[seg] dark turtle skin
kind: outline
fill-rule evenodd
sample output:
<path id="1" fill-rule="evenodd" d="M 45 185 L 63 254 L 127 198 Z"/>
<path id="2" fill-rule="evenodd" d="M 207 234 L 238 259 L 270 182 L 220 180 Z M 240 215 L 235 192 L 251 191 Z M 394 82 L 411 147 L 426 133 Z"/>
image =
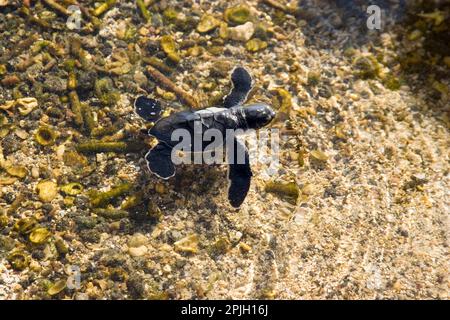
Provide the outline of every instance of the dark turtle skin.
<path id="1" fill-rule="evenodd" d="M 172 141 L 172 133 L 177 129 L 186 129 L 193 138 L 195 124 L 201 124 L 201 132 L 211 129 L 216 129 L 221 132 L 224 143 L 227 137 L 226 129 L 240 129 L 244 130 L 261 128 L 269 124 L 275 116 L 275 112 L 267 104 L 259 103 L 243 105 L 252 86 L 252 79 L 247 70 L 242 67 L 236 67 L 233 71 L 231 77 L 233 87 L 229 94 L 224 98 L 222 107 L 212 107 L 200 110 L 178 112 L 158 120 L 148 133 L 158 139 L 159 143 L 147 153 L 145 157 L 150 171 L 161 178 L 167 179 L 175 175 L 175 166 L 171 159 L 172 150 L 180 141 Z M 228 193 L 228 198 L 231 205 L 237 208 L 242 204 L 249 190 L 252 175 L 248 152 L 245 146 L 233 137 L 234 153 L 227 150 L 229 167 L 228 178 L 230 182 Z M 154 100 L 140 96 L 135 100 L 135 112 L 144 119 L 150 121 L 161 112 L 160 105 Z M 202 153 L 211 142 L 203 140 L 201 148 Z M 238 155 L 244 155 L 244 159 L 237 159 Z M 230 154 L 234 156 L 233 160 Z"/>

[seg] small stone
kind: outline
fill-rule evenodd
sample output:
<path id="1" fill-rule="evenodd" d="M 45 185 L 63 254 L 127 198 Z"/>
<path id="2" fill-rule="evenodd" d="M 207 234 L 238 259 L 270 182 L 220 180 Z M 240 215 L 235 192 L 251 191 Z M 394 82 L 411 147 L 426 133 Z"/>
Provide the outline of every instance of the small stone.
<path id="1" fill-rule="evenodd" d="M 39 171 L 38 167 L 32 167 L 31 172 L 31 176 L 35 179 L 39 178 Z"/>
<path id="2" fill-rule="evenodd" d="M 57 238 L 55 241 L 55 246 L 57 250 L 60 255 L 64 255 L 68 253 L 69 251 L 69 249 L 62 238 Z"/>
<path id="3" fill-rule="evenodd" d="M 241 252 L 246 253 L 251 251 L 251 247 L 247 244 L 243 242 L 242 241 L 239 245 L 239 248 Z"/>
<path id="4" fill-rule="evenodd" d="M 293 101 L 292 96 L 288 90 L 281 88 L 277 88 L 274 90 L 276 94 L 273 96 L 272 101 L 273 105 L 277 110 L 277 115 L 275 120 L 273 121 L 284 121 L 288 119 L 289 119 L 292 109 L 293 104 L 292 99 Z"/>
<path id="5" fill-rule="evenodd" d="M 220 25 L 220 21 L 212 16 L 213 15 L 205 14 L 201 19 L 198 25 L 197 26 L 197 31 L 200 33 L 206 33 L 211 31 L 218 27 Z"/>
<path id="6" fill-rule="evenodd" d="M 204 48 L 196 45 L 192 47 L 187 50 L 187 55 L 189 56 L 196 57 L 200 55 L 204 52 Z"/>
<path id="7" fill-rule="evenodd" d="M 23 140 L 27 139 L 29 135 L 25 130 L 21 129 L 16 129 L 14 133 L 16 134 L 16 136 Z"/>
<path id="8" fill-rule="evenodd" d="M 17 180 L 17 178 L 11 177 L 0 177 L 0 185 L 9 185 L 14 184 Z"/>
<path id="9" fill-rule="evenodd" d="M 42 210 L 45 214 L 49 214 L 54 208 L 54 206 L 53 205 L 49 203 L 44 203 L 46 204 L 42 204 L 41 208 Z"/>
<path id="10" fill-rule="evenodd" d="M 38 262 L 34 260 L 33 259 L 30 263 L 29 268 L 31 271 L 38 272 L 38 274 L 41 270 L 42 272 L 42 267 L 40 266 L 39 262 Z"/>
<path id="11" fill-rule="evenodd" d="M 76 169 L 80 169 L 88 165 L 88 161 L 86 157 L 84 155 L 80 154 L 75 151 L 65 151 L 63 158 L 64 164 L 69 167 L 75 168 Z"/>
<path id="12" fill-rule="evenodd" d="M 25 116 L 32 112 L 38 105 L 38 102 L 36 98 L 30 97 L 25 98 L 17 99 L 16 104 L 18 108 L 19 112 L 22 116 Z"/>
<path id="13" fill-rule="evenodd" d="M 48 180 L 39 182 L 36 188 L 39 197 L 41 201 L 46 202 L 50 202 L 56 197 L 58 190 L 57 185 L 55 182 Z"/>
<path id="14" fill-rule="evenodd" d="M 23 252 L 21 251 L 14 251 L 8 255 L 7 259 L 11 265 L 14 270 L 18 270 L 19 271 L 23 270 L 29 265 L 30 261 L 29 257 Z"/>
<path id="15" fill-rule="evenodd" d="M 246 23 L 232 28 L 227 28 L 227 34 L 228 38 L 229 38 L 236 41 L 241 41 L 245 42 L 249 40 L 250 40 L 254 33 L 254 25 L 251 21 Z"/>
<path id="16" fill-rule="evenodd" d="M 0 105 L 0 109 L 4 110 L 8 110 L 12 108 L 16 104 L 15 100 L 8 100 L 10 101 L 6 101 L 3 105 Z"/>
<path id="17" fill-rule="evenodd" d="M 296 203 L 300 193 L 297 184 L 294 182 L 287 182 L 287 183 L 275 181 L 271 181 L 266 183 L 265 190 L 266 192 L 273 193 L 280 197 L 285 199 L 291 203 L 295 204 Z"/>
<path id="18" fill-rule="evenodd" d="M 166 53 L 168 58 L 174 62 L 178 63 L 181 59 L 178 54 L 176 44 L 174 39 L 170 35 L 166 35 L 161 38 L 160 43 L 161 47 L 165 53 Z"/>
<path id="19" fill-rule="evenodd" d="M 164 184 L 160 183 L 157 183 L 155 186 L 155 188 L 156 192 L 160 194 L 164 194 L 165 192 L 165 188 Z"/>
<path id="20" fill-rule="evenodd" d="M 311 156 L 317 160 L 322 161 L 324 162 L 328 160 L 329 157 L 323 151 L 319 150 L 314 150 L 310 152 Z"/>
<path id="21" fill-rule="evenodd" d="M 146 76 L 145 75 L 142 71 L 136 71 L 133 77 L 134 81 L 141 87 L 145 86 L 147 82 L 148 81 Z"/>
<path id="22" fill-rule="evenodd" d="M 3 149 L 3 154 L 6 156 L 15 152 L 20 149 L 21 145 L 19 140 L 12 134 L 8 134 L 6 137 L 2 138 L 0 142 Z"/>
<path id="23" fill-rule="evenodd" d="M 148 248 L 144 245 L 142 245 L 138 247 L 130 247 L 128 250 L 129 254 L 134 257 L 139 257 L 144 255 L 148 252 Z"/>
<path id="24" fill-rule="evenodd" d="M 401 291 L 402 287 L 401 281 L 399 280 L 397 280 L 393 285 L 393 289 L 398 292 Z"/>
<path id="25" fill-rule="evenodd" d="M 296 224 L 299 225 L 303 225 L 305 222 L 305 217 L 301 214 L 295 214 L 294 219 L 293 219 Z"/>
<path id="26" fill-rule="evenodd" d="M 27 169 L 23 166 L 12 166 L 6 168 L 6 171 L 9 175 L 14 176 L 20 178 L 24 178 L 28 173 Z"/>
<path id="27" fill-rule="evenodd" d="M 51 75 L 47 76 L 43 84 L 44 89 L 45 89 L 50 92 L 57 93 L 61 93 L 66 91 L 67 89 L 67 82 L 66 80 L 56 76 L 52 76 Z"/>
<path id="28" fill-rule="evenodd" d="M 60 188 L 63 193 L 67 195 L 74 196 L 82 192 L 83 191 L 83 187 L 81 184 L 74 182 L 62 186 L 61 188 Z"/>
<path id="29" fill-rule="evenodd" d="M 302 191 L 302 194 L 308 195 L 312 195 L 314 193 L 315 189 L 314 185 L 309 183 L 308 183 L 306 184 L 305 184 L 301 191 Z"/>
<path id="30" fill-rule="evenodd" d="M 243 24 L 247 22 L 251 19 L 250 10 L 248 6 L 244 5 L 240 5 L 232 7 L 226 9 L 224 13 L 224 17 L 227 22 L 237 25 L 239 25 Z"/>
<path id="31" fill-rule="evenodd" d="M 215 243 L 210 246 L 209 251 L 212 256 L 216 256 L 224 254 L 226 254 L 229 249 L 231 248 L 231 244 L 227 238 L 223 237 L 220 237 Z"/>
<path id="32" fill-rule="evenodd" d="M 256 52 L 264 49 L 267 48 L 267 42 L 263 41 L 259 39 L 255 38 L 248 41 L 245 46 L 246 46 L 246 49 L 251 52 Z"/>
<path id="33" fill-rule="evenodd" d="M 63 291 L 66 287 L 66 280 L 60 280 L 55 283 L 48 289 L 47 293 L 52 296 L 57 294 Z"/>
<path id="34" fill-rule="evenodd" d="M 46 242 L 51 235 L 51 233 L 45 228 L 35 228 L 31 233 L 29 237 L 31 243 L 32 242 L 34 244 L 42 244 Z"/>
<path id="35" fill-rule="evenodd" d="M 128 244 L 128 245 L 130 248 L 135 247 L 139 247 L 143 245 L 147 244 L 148 240 L 147 237 L 140 233 L 136 233 L 129 239 Z"/>
<path id="36" fill-rule="evenodd" d="M 225 22 L 221 22 L 220 24 L 219 31 L 219 36 L 223 39 L 227 39 L 229 37 L 228 30 L 229 30 L 228 26 Z"/>
<path id="37" fill-rule="evenodd" d="M 189 236 L 188 236 L 174 243 L 175 250 L 178 251 L 188 253 L 197 253 L 198 251 L 198 236 L 194 234 Z"/>
<path id="38" fill-rule="evenodd" d="M 74 297 L 75 300 L 89 300 L 89 295 L 87 293 L 79 292 L 80 293 L 76 293 Z"/>
<path id="39" fill-rule="evenodd" d="M 16 85 L 20 82 L 20 78 L 17 75 L 13 74 L 12 75 L 8 75 L 4 77 L 1 81 L 2 85 L 6 86 L 7 87 L 12 87 Z"/>

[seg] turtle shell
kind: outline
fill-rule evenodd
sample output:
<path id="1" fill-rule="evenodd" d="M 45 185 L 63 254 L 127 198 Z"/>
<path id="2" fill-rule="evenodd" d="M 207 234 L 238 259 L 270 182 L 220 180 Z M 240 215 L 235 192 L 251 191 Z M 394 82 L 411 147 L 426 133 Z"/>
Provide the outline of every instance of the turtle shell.
<path id="1" fill-rule="evenodd" d="M 215 108 L 210 108 L 208 109 L 201 110 L 194 112 L 186 111 L 173 114 L 167 117 L 163 118 L 156 122 L 154 126 L 150 129 L 149 134 L 157 138 L 161 142 L 165 143 L 167 145 L 173 147 L 177 145 L 180 141 L 172 141 L 172 135 L 175 130 L 180 129 L 184 129 L 188 131 L 192 140 L 194 136 L 195 123 L 201 123 L 201 133 L 204 133 L 207 129 L 214 128 L 224 132 L 224 128 L 221 123 L 216 121 L 221 109 Z M 210 144 L 210 142 L 206 141 L 203 148 Z"/>

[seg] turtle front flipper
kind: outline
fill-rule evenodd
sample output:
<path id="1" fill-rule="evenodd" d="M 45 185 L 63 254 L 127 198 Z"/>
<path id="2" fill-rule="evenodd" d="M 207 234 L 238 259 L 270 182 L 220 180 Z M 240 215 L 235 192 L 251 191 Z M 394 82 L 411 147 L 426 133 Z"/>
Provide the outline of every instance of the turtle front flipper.
<path id="1" fill-rule="evenodd" d="M 228 198 L 230 203 L 233 207 L 238 208 L 242 204 L 245 199 L 250 187 L 251 180 L 252 174 L 250 166 L 249 155 L 246 147 L 235 138 L 234 139 L 234 151 L 231 155 L 229 150 L 227 150 L 228 159 L 229 165 L 228 177 L 229 181 Z"/>
<path id="2" fill-rule="evenodd" d="M 134 105 L 134 110 L 136 113 L 138 115 L 146 121 L 153 122 L 157 120 L 161 117 L 162 110 L 160 102 L 154 99 L 148 98 L 144 96 L 140 96 L 135 99 Z"/>
<path id="3" fill-rule="evenodd" d="M 223 101 L 223 106 L 226 108 L 230 108 L 242 104 L 247 98 L 248 94 L 252 88 L 252 77 L 246 69 L 242 67 L 236 67 L 233 71 L 231 75 L 231 79 L 233 87 L 229 94 L 225 97 Z"/>
<path id="4" fill-rule="evenodd" d="M 163 179 L 168 179 L 175 175 L 175 167 L 171 159 L 171 153 L 172 149 L 164 143 L 160 143 L 153 148 L 145 155 L 145 159 L 147 162 L 148 167 L 150 171 L 159 177 Z"/>

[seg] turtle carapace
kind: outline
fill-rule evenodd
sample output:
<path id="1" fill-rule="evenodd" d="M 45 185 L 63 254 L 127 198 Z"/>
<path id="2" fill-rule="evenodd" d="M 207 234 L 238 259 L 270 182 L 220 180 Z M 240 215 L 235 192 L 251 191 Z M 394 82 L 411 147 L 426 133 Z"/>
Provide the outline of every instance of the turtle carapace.
<path id="1" fill-rule="evenodd" d="M 228 197 L 230 204 L 234 207 L 239 207 L 244 200 L 249 190 L 252 174 L 248 152 L 244 144 L 238 141 L 235 136 L 232 137 L 233 141 L 227 141 L 226 131 L 240 129 L 244 130 L 261 128 L 269 124 L 275 116 L 275 112 L 266 103 L 256 103 L 248 105 L 243 105 L 252 87 L 252 78 L 247 70 L 242 67 L 237 67 L 232 71 L 231 78 L 233 87 L 229 94 L 224 98 L 222 106 L 190 111 L 185 111 L 174 113 L 167 117 L 159 119 L 147 133 L 157 138 L 159 143 L 145 155 L 149 170 L 160 178 L 167 179 L 175 175 L 175 166 L 171 157 L 172 151 L 179 141 L 171 139 L 173 132 L 178 129 L 184 129 L 193 136 L 200 124 L 201 131 L 204 132 L 209 129 L 217 129 L 222 135 L 222 140 L 228 146 L 232 145 L 235 150 L 227 150 L 227 162 L 229 167 L 228 176 L 229 182 Z M 136 113 L 146 121 L 154 121 L 154 117 L 160 113 L 159 103 L 155 100 L 141 96 L 136 99 L 135 106 Z M 201 152 L 212 142 L 202 143 Z"/>

